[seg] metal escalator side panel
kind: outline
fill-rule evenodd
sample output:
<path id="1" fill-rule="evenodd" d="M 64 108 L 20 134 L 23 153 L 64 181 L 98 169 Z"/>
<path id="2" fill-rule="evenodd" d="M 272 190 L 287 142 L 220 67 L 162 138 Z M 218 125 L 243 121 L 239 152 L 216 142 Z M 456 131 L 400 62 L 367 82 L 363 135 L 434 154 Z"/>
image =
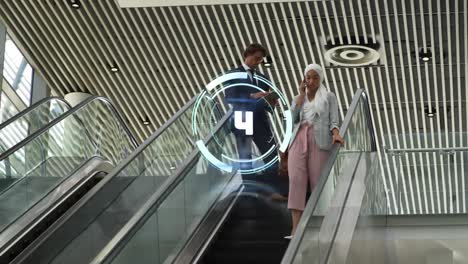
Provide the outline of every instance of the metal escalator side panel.
<path id="1" fill-rule="evenodd" d="M 230 181 L 232 173 L 223 172 L 210 165 L 207 160 L 201 157 L 200 151 L 196 148 L 190 155 L 179 169 L 151 196 L 149 200 L 140 207 L 138 211 L 93 260 L 92 263 L 111 262 L 115 258 L 126 255 L 125 248 L 131 239 L 148 238 L 154 243 L 154 238 L 147 237 L 142 230 L 152 230 L 156 222 L 162 239 L 167 242 L 162 247 L 171 251 L 186 240 L 200 220 L 215 201 L 217 196 Z M 227 121 L 232 113 L 231 110 L 218 124 L 213 133 L 229 133 Z M 209 135 L 204 140 L 208 147 L 220 152 L 222 147 L 218 145 L 213 136 Z M 234 138 L 230 138 L 226 143 L 234 147 Z M 151 258 L 158 252 L 154 251 L 146 257 Z M 204 204 L 200 199 L 209 199 Z M 207 196 L 201 196 L 196 194 L 207 194 Z"/>
<path id="2" fill-rule="evenodd" d="M 4 152 L 39 129 L 43 127 L 70 109 L 70 105 L 62 99 L 57 97 L 48 97 L 27 108 L 27 109 L 23 111 L 4 122 L 0 124 L 0 153 Z"/>
<path id="3" fill-rule="evenodd" d="M 337 224 L 334 229 L 334 234 L 333 239 L 329 241 L 331 243 L 327 261 L 334 263 L 347 263 L 349 260 L 349 255 L 354 235 L 357 225 L 359 219 L 363 213 L 364 206 L 365 195 L 371 196 L 366 190 L 366 183 L 373 175 L 374 165 L 379 163 L 376 153 L 365 153 L 360 160 L 358 165 L 352 182 L 347 191 L 347 197 L 343 200 L 343 204 L 339 206 L 341 213 L 336 219 Z M 329 219 L 326 219 L 327 222 L 333 222 Z"/>
<path id="4" fill-rule="evenodd" d="M 3 186 L 4 192 L 0 193 L 0 197 L 4 197 L 7 193 L 11 193 L 10 189 L 20 186 L 24 186 L 23 195 L 19 200 L 14 213 L 9 212 L 8 217 L 0 219 L 2 229 L 12 223 L 15 217 L 19 217 L 62 181 L 64 177 L 71 175 L 82 163 L 93 157 L 97 156 L 116 164 L 128 155 L 136 146 L 133 138 L 125 126 L 117 116 L 116 111 L 107 99 L 94 96 L 56 119 L 4 153 L 0 154 L 0 163 L 22 168 L 21 172 L 14 175 L 5 175 L 6 178 L 15 178 L 8 186 Z M 0 207 L 11 208 L 4 199 L 0 199 Z M 26 195 L 32 190 L 34 195 Z M 47 184 L 45 178 L 52 180 Z M 36 186 L 38 182 L 42 186 Z"/>
<path id="5" fill-rule="evenodd" d="M 237 181 L 233 179 L 205 215 L 200 221 L 194 231 L 185 243 L 181 243 L 179 247 L 175 249 L 171 259 L 165 260 L 169 263 L 176 263 L 180 264 L 191 263 L 198 263 L 214 241 L 216 235 L 230 215 L 234 206 L 243 192 L 244 188 L 240 179 Z"/>
<path id="6" fill-rule="evenodd" d="M 95 142 L 97 140 L 94 136 L 97 132 L 101 132 L 102 128 L 97 130 L 98 125 L 105 125 L 109 122 L 114 122 L 116 127 L 123 132 L 130 142 L 129 144 L 132 148 L 136 148 L 138 144 L 135 138 L 123 120 L 122 116 L 110 101 L 110 100 L 104 97 L 96 96 L 92 96 L 87 99 L 54 120 L 47 125 L 41 128 L 14 146 L 3 153 L 0 154 L 0 162 L 15 152 L 21 149 L 37 138 L 51 132 L 50 131 L 54 129 L 61 131 L 60 126 L 65 126 L 65 121 L 68 119 L 76 123 L 75 127 L 84 127 L 83 133 L 85 133 L 89 141 Z M 86 123 L 85 119 L 90 117 L 96 119 L 97 123 L 92 125 L 94 126 L 94 130 L 90 127 L 89 120 Z M 99 119 L 99 115 L 105 115 L 109 117 L 107 120 Z M 98 134 L 97 139 L 102 137 Z"/>
<path id="7" fill-rule="evenodd" d="M 336 231 L 339 226 L 339 222 L 331 216 L 336 216 L 342 213 L 346 196 L 343 196 L 343 192 L 347 194 L 353 180 L 354 172 L 358 165 L 356 160 L 349 165 L 349 159 L 356 155 L 361 155 L 376 151 L 375 135 L 370 114 L 370 109 L 367 95 L 364 90 L 358 89 L 353 97 L 351 104 L 340 129 L 340 134 L 345 138 L 345 144 L 343 147 L 339 146 L 334 146 L 331 151 L 330 157 L 322 172 L 314 191 L 308 201 L 299 224 L 286 252 L 281 263 L 288 264 L 310 258 L 323 263 L 327 260 Z M 319 217 L 326 217 L 318 226 L 310 224 Z M 305 253 L 309 247 L 311 254 Z M 347 165 L 343 164 L 347 160 Z M 340 186 L 339 192 L 337 185 Z"/>
<path id="8" fill-rule="evenodd" d="M 180 166 L 183 160 L 193 149 L 193 145 L 186 146 L 187 142 L 186 138 L 191 135 L 189 130 L 183 129 L 190 120 L 192 106 L 196 98 L 194 98 L 164 125 L 121 162 L 117 166 L 107 177 L 97 184 L 93 190 L 87 194 L 45 233 L 17 258 L 14 263 L 34 263 L 38 258 L 47 263 L 56 261 L 60 263 L 61 259 L 67 256 L 78 256 L 73 260 L 66 260 L 70 263 L 74 261 L 80 263 L 89 257 L 93 251 L 92 245 L 99 246 L 101 238 L 106 239 L 116 228 L 113 224 L 120 228 L 126 218 L 130 218 L 139 205 L 148 199 L 145 193 L 151 194 L 163 185 L 163 181 L 173 172 L 173 168 Z M 85 252 L 81 247 L 89 247 Z M 100 231 L 104 225 L 105 232 Z"/>
<path id="9" fill-rule="evenodd" d="M 50 221 L 49 215 L 65 203 L 70 203 L 69 198 L 75 195 L 76 191 L 90 180 L 99 172 L 107 173 L 113 168 L 112 164 L 97 157 L 94 157 L 86 162 L 69 177 L 63 180 L 52 190 L 22 215 L 3 232 L 0 235 L 0 259 L 4 261 L 10 261 L 14 255 L 18 253 L 18 249 L 24 247 L 24 243 L 28 242 L 35 231 L 37 234 L 39 228 L 44 228 L 44 221 Z"/>
<path id="10" fill-rule="evenodd" d="M 38 102 L 4 122 L 0 124 L 0 154 L 6 151 L 35 132 L 63 114 L 71 108 L 66 101 L 58 97 L 48 97 Z M 0 164 L 0 175 L 4 175 L 8 178 L 12 175 L 19 175 L 21 166 L 15 168 L 15 160 L 10 160 L 7 158 L 4 163 Z M 24 153 L 23 156 L 19 158 L 24 160 Z"/>

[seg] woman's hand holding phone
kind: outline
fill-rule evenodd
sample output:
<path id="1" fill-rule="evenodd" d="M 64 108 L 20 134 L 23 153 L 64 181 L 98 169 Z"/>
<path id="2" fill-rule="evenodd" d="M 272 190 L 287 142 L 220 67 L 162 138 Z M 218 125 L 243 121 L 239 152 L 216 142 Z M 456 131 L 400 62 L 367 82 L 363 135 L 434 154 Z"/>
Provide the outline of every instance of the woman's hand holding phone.
<path id="1" fill-rule="evenodd" d="M 299 90 L 300 94 L 305 94 L 306 86 L 307 86 L 306 83 L 305 79 L 303 79 L 300 84 Z"/>
<path id="2" fill-rule="evenodd" d="M 306 84 L 305 79 L 303 79 L 300 84 L 299 89 L 299 95 L 296 102 L 297 106 L 302 106 L 306 93 Z"/>

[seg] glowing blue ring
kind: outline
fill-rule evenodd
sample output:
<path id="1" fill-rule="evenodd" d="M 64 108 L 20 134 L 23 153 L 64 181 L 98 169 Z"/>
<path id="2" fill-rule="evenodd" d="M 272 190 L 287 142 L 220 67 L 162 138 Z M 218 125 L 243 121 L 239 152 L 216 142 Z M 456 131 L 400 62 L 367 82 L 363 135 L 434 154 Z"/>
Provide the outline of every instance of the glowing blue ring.
<path id="1" fill-rule="evenodd" d="M 264 91 L 257 86 L 249 84 L 236 83 L 234 84 L 229 85 L 225 87 L 224 87 L 215 93 L 211 98 L 212 99 L 221 92 L 229 88 L 237 86 L 248 86 L 255 89 L 262 91 Z M 257 159 L 262 159 L 268 156 L 269 154 L 268 152 L 258 157 Z M 197 103 L 193 112 L 195 115 L 196 116 L 197 110 L 200 104 L 198 102 L 198 105 Z M 192 120 L 194 121 L 192 122 L 196 122 L 196 118 Z M 198 134 L 196 133 L 198 132 L 194 131 L 194 135 Z M 238 170 L 241 172 L 243 172 L 243 170 Z M 205 92 L 201 93 L 204 94 Z M 246 162 L 248 161 L 243 161 Z"/>
<path id="2" fill-rule="evenodd" d="M 236 72 L 234 73 L 229 73 L 218 77 L 212 81 L 206 86 L 206 90 L 199 95 L 195 104 L 192 114 L 192 130 L 194 135 L 197 135 L 196 115 L 202 99 L 206 93 L 212 91 L 216 86 L 233 79 L 247 79 L 249 75 L 245 72 Z M 219 160 L 211 154 L 202 141 L 197 141 L 197 146 L 200 151 L 211 164 L 225 171 L 231 172 L 233 167 Z M 290 110 L 285 110 L 286 126 L 286 131 L 285 136 L 280 146 L 279 150 L 283 152 L 287 149 L 290 140 L 292 136 L 292 128 L 293 124 L 292 119 L 292 115 Z M 286 100 L 282 93 L 268 80 L 255 74 L 254 78 L 265 83 L 277 93 L 283 105 L 287 106 Z M 275 156 L 271 161 L 258 168 L 246 170 L 239 169 L 238 171 L 244 174 L 254 173 L 260 171 L 269 167 L 277 161 L 279 157 Z M 215 96 L 225 89 L 238 85 L 247 85 L 261 91 L 265 91 L 257 86 L 246 84 L 235 84 L 223 88 L 215 93 L 211 98 L 213 100 Z M 268 150 L 267 154 L 250 161 L 249 162 L 255 161 L 262 158 L 272 152 Z"/>

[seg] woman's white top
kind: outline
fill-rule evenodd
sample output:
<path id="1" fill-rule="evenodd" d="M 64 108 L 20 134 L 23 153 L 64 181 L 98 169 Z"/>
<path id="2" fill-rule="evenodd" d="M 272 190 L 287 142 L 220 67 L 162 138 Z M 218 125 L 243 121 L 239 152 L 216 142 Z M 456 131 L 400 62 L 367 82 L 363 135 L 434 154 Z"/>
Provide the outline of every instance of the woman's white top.
<path id="1" fill-rule="evenodd" d="M 311 101 L 309 101 L 307 97 L 305 99 L 304 97 L 303 114 L 303 122 L 301 123 L 307 123 L 312 124 L 312 120 L 313 121 L 315 116 L 318 112 L 316 105 L 313 100 Z"/>

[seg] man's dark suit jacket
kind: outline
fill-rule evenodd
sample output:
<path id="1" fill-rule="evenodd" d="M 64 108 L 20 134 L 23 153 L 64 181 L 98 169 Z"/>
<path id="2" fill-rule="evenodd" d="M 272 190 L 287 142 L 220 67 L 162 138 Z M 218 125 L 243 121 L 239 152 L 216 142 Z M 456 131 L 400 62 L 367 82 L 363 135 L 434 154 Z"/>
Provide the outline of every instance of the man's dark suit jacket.
<path id="1" fill-rule="evenodd" d="M 231 80 L 225 83 L 225 86 L 235 84 L 239 84 L 225 90 L 225 96 L 226 102 L 232 105 L 234 111 L 252 111 L 253 113 L 254 133 L 262 133 L 266 129 L 270 129 L 267 112 L 272 110 L 271 109 L 267 102 L 261 99 L 254 99 L 250 98 L 250 94 L 251 94 L 263 91 L 265 92 L 269 91 L 270 87 L 262 81 L 253 79 L 253 82 L 249 77 L 246 79 L 241 79 Z M 243 66 L 237 68 L 228 72 L 228 73 L 237 72 L 246 72 Z M 268 80 L 266 76 L 255 70 L 255 75 Z M 254 85 L 261 89 L 261 91 L 255 88 L 249 86 L 246 84 Z M 238 130 L 232 125 L 232 130 L 235 134 Z"/>

